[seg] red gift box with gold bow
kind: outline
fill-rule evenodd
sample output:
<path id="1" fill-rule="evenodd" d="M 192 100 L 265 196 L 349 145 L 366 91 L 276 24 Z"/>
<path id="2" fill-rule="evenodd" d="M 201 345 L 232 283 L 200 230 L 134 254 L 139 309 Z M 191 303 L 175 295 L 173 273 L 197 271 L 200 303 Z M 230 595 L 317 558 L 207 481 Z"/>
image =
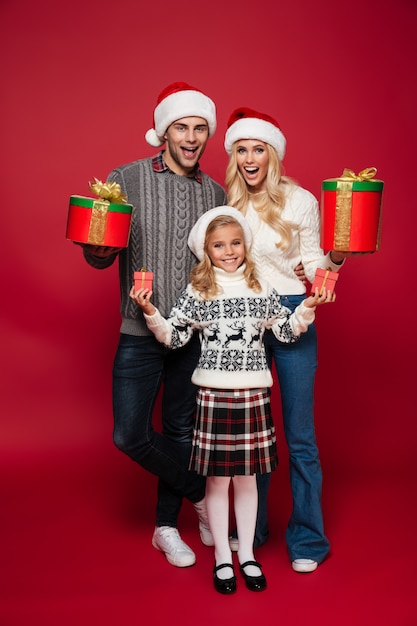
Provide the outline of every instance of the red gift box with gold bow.
<path id="1" fill-rule="evenodd" d="M 152 291 L 152 285 L 153 281 L 154 273 L 146 270 L 146 268 L 142 268 L 140 271 L 134 272 L 134 286 L 135 292 L 142 288 L 146 288 Z"/>
<path id="2" fill-rule="evenodd" d="M 121 194 L 120 185 L 108 182 L 103 183 L 95 178 L 95 182 L 89 182 L 90 189 L 99 196 L 99 199 L 81 196 L 71 196 L 70 201 L 67 221 L 66 238 L 75 242 L 101 246 L 117 247 L 122 248 L 127 247 L 129 239 L 133 205 L 126 203 L 126 196 Z"/>
<path id="3" fill-rule="evenodd" d="M 350 169 L 345 168 L 341 177 L 332 179 L 327 179 L 322 182 L 321 205 L 321 245 L 324 250 L 331 250 L 355 253 L 372 253 L 379 249 L 381 230 L 383 181 L 374 179 L 377 169 L 372 167 L 363 170 L 357 175 Z"/>

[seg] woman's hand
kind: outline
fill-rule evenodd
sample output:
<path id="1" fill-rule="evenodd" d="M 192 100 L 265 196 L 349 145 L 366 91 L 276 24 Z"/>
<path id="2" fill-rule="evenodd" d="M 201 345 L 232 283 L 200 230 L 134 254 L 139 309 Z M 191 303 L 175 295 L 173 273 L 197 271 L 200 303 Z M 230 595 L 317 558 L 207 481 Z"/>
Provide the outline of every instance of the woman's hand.
<path id="1" fill-rule="evenodd" d="M 304 301 L 304 305 L 308 308 L 313 308 L 321 304 L 334 302 L 336 298 L 336 294 L 329 289 L 325 289 L 321 295 L 319 295 L 319 288 L 316 286 L 314 295 L 307 297 Z"/>
<path id="2" fill-rule="evenodd" d="M 155 306 L 150 302 L 150 298 L 152 294 L 152 290 L 146 288 L 142 288 L 135 292 L 133 285 L 129 294 L 131 298 L 135 301 L 144 313 L 151 316 L 155 314 L 156 310 Z"/>

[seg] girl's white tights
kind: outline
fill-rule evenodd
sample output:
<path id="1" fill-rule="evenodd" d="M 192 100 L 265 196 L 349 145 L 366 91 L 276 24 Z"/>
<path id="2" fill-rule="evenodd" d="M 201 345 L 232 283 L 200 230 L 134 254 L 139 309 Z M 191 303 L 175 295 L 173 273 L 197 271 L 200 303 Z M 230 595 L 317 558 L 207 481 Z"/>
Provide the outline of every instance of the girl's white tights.
<path id="1" fill-rule="evenodd" d="M 258 503 L 258 495 L 255 475 L 248 476 L 234 476 L 232 480 L 230 477 L 211 476 L 207 477 L 206 490 L 206 503 L 209 522 L 214 541 L 215 551 L 215 564 L 232 563 L 232 555 L 229 544 L 229 490 L 233 479 L 234 507 L 239 546 L 238 553 L 239 564 L 255 560 L 253 549 Z M 232 570 L 227 567 L 216 572 L 219 578 L 225 579 L 232 577 Z M 245 568 L 245 573 L 250 576 L 258 576 L 262 573 L 256 566 L 249 566 Z"/>

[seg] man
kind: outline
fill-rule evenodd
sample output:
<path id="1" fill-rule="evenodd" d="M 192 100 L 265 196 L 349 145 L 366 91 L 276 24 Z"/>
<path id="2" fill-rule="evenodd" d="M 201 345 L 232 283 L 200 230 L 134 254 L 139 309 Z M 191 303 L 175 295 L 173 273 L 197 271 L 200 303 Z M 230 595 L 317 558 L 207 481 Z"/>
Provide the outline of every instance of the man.
<path id="1" fill-rule="evenodd" d="M 160 344 L 148 330 L 141 311 L 129 295 L 134 273 L 144 267 L 154 273 L 153 294 L 155 304 L 166 317 L 176 298 L 188 283 L 190 270 L 196 260 L 187 246 L 187 238 L 192 226 L 206 210 L 226 203 L 226 196 L 222 187 L 199 169 L 199 162 L 208 140 L 216 131 L 216 110 L 213 101 L 199 90 L 183 82 L 171 84 L 160 93 L 154 112 L 154 127 L 145 134 L 146 142 L 155 147 L 166 145 L 157 155 L 118 167 L 109 174 L 108 181 L 119 183 L 128 203 L 133 205 L 132 224 L 128 249 L 119 249 L 84 245 L 84 256 L 89 264 L 98 269 L 108 268 L 119 256 L 119 273 L 121 296 L 121 332 L 113 369 L 114 442 L 117 447 L 145 469 L 159 477 L 155 529 L 152 540 L 153 546 L 164 553 L 169 563 L 180 568 L 195 564 L 195 553 L 182 540 L 176 527 L 183 496 L 192 502 L 198 514 L 201 540 L 205 545 L 213 545 L 213 539 L 209 530 L 204 497 L 205 484 L 203 478 L 188 470 L 194 420 L 196 388 L 189 381 L 198 359 L 199 343 L 197 338 L 178 351 L 170 351 Z M 152 423 L 153 407 L 162 386 L 162 434 L 155 432 Z"/>

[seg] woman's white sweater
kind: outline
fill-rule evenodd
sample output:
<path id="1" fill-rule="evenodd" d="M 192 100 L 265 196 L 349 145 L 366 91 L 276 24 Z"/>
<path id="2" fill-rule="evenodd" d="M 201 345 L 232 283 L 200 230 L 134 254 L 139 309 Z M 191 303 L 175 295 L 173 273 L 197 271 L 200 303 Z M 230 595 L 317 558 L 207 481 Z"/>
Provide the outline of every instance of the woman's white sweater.
<path id="1" fill-rule="evenodd" d="M 245 216 L 253 232 L 253 241 L 251 249 L 251 254 L 255 261 L 259 275 L 271 285 L 281 295 L 297 295 L 305 293 L 306 288 L 294 272 L 295 267 L 302 261 L 307 279 L 312 283 L 317 268 L 328 269 L 335 272 L 339 271 L 341 265 L 337 265 L 331 262 L 329 254 L 325 255 L 320 245 L 320 217 L 316 198 L 308 191 L 301 187 L 291 185 L 281 217 L 292 224 L 292 239 L 288 248 L 284 252 L 276 245 L 280 240 L 279 234 L 262 220 L 260 216 L 251 203 L 248 206 Z"/>

